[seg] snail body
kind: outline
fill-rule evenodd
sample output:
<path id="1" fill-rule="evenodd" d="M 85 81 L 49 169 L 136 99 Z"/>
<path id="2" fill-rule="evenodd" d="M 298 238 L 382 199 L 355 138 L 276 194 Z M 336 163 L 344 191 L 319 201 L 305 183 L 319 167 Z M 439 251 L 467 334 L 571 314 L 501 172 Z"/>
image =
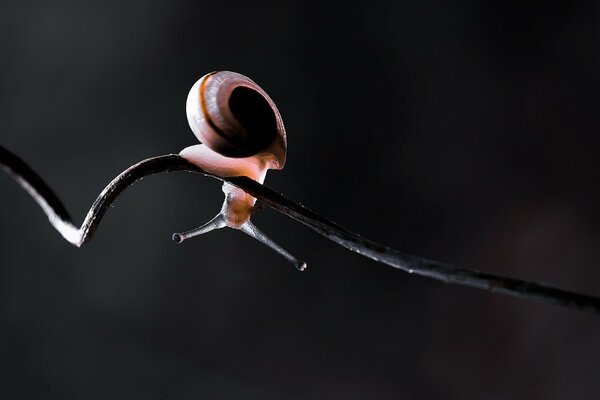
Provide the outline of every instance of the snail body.
<path id="1" fill-rule="evenodd" d="M 246 176 L 262 184 L 269 169 L 282 169 L 285 165 L 287 153 L 287 137 L 281 116 L 274 102 L 264 90 L 249 78 L 238 73 L 227 71 L 217 71 L 205 75 L 192 86 L 186 101 L 186 112 L 189 125 L 192 131 L 201 143 L 183 149 L 180 153 L 182 157 L 206 171 L 221 177 Z M 296 264 L 299 269 L 304 269 L 307 264 L 296 259 L 273 242 L 250 222 L 250 216 L 256 210 L 254 197 L 228 183 L 224 183 L 222 188 L 225 195 L 225 200 L 219 214 L 208 223 L 197 229 L 181 234 L 174 234 L 173 239 L 178 242 L 212 230 L 227 227 L 241 230 L 277 251 Z"/>
<path id="2" fill-rule="evenodd" d="M 201 78 L 192 86 L 186 101 L 186 112 L 189 125 L 195 136 L 203 143 L 185 148 L 180 154 L 190 162 L 209 172 L 222 177 L 239 176 L 246 176 L 262 184 L 269 169 L 282 169 L 285 164 L 287 146 L 286 133 L 280 113 L 272 100 L 264 90 L 253 81 L 245 76 L 234 72 L 220 71 L 207 74 Z M 228 227 L 237 228 L 249 220 L 256 200 L 242 190 L 225 183 L 223 189 L 226 197 L 223 209 Z"/>

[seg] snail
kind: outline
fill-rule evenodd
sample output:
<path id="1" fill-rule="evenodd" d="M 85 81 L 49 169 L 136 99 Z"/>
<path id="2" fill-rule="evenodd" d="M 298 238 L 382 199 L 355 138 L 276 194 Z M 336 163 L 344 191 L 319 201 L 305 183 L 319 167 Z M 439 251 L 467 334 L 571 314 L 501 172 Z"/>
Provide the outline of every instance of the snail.
<path id="1" fill-rule="evenodd" d="M 192 131 L 201 143 L 187 147 L 179 153 L 183 158 L 206 171 L 221 177 L 246 176 L 262 184 L 269 169 L 281 170 L 285 165 L 287 152 L 287 141 L 285 128 L 280 114 L 274 102 L 264 90 L 249 78 L 238 73 L 226 71 L 217 71 L 205 75 L 192 86 L 186 101 L 186 112 L 189 125 Z M 184 233 L 174 233 L 173 240 L 178 243 L 195 236 L 226 227 L 240 230 L 276 251 L 290 261 L 300 270 L 306 269 L 306 262 L 297 259 L 269 238 L 250 221 L 251 214 L 258 210 L 256 199 L 241 189 L 225 182 L 222 187 L 225 197 L 221 210 L 214 218 L 204 225 Z"/>

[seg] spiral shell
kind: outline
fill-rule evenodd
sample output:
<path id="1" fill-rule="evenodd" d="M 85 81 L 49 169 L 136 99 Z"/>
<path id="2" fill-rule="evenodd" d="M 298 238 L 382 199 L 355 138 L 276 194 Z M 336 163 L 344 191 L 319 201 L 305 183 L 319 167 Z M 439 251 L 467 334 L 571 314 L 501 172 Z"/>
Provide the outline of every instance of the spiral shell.
<path id="1" fill-rule="evenodd" d="M 239 158 L 258 156 L 262 158 L 271 158 L 273 162 L 269 164 L 269 169 L 282 169 L 285 163 L 287 146 L 286 133 L 281 116 L 273 101 L 263 89 L 246 76 L 231 71 L 219 71 L 207 74 L 197 81 L 190 90 L 186 104 L 188 122 L 193 132 L 200 141 L 212 150 L 226 157 Z"/>

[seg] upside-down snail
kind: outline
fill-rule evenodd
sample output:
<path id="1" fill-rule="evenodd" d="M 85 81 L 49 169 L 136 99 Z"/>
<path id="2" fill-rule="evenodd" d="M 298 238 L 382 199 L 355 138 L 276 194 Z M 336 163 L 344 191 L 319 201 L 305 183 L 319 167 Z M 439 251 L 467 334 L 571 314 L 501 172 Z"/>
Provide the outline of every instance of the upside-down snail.
<path id="1" fill-rule="evenodd" d="M 207 74 L 198 80 L 192 87 L 187 98 L 186 107 L 187 118 L 191 129 L 201 143 L 184 149 L 179 153 L 182 157 L 206 171 L 221 177 L 246 176 L 262 184 L 269 169 L 282 169 L 285 165 L 287 149 L 286 133 L 280 113 L 272 100 L 265 91 L 252 80 L 243 75 L 227 71 L 220 71 Z M 177 233 L 173 235 L 173 240 L 179 243 L 187 239 L 219 228 L 228 227 L 240 230 L 265 244 L 285 257 L 301 270 L 306 269 L 306 263 L 297 259 L 266 236 L 250 220 L 250 216 L 256 209 L 256 199 L 242 190 L 226 182 L 222 189 L 225 195 L 225 200 L 219 214 L 203 226 L 185 233 Z"/>

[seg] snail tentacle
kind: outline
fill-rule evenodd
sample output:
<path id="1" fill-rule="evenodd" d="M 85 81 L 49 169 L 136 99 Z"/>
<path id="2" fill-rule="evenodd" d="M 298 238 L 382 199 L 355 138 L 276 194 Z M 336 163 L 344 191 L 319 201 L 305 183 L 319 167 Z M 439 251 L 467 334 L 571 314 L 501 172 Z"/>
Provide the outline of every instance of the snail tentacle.
<path id="1" fill-rule="evenodd" d="M 207 233 L 211 231 L 223 228 L 227 226 L 225 218 L 223 214 L 219 213 L 212 219 L 205 224 L 197 228 L 181 233 L 174 233 L 172 236 L 172 240 L 177 243 L 181 243 L 186 240 L 191 238 L 197 236 Z"/>
<path id="2" fill-rule="evenodd" d="M 307 267 L 307 263 L 304 261 L 298 259 L 284 249 L 271 239 L 259 229 L 249 220 L 237 229 L 238 229 L 267 246 L 276 252 L 281 255 L 293 264 L 300 271 L 304 271 Z"/>

